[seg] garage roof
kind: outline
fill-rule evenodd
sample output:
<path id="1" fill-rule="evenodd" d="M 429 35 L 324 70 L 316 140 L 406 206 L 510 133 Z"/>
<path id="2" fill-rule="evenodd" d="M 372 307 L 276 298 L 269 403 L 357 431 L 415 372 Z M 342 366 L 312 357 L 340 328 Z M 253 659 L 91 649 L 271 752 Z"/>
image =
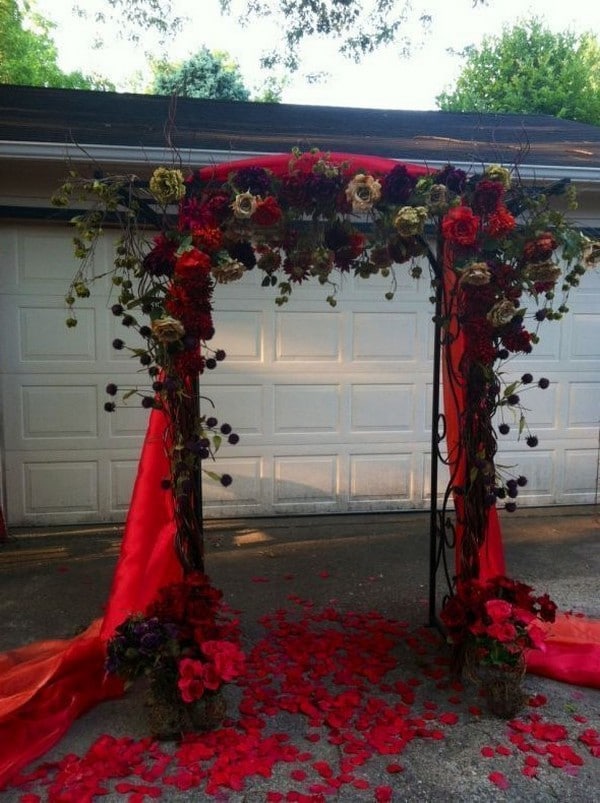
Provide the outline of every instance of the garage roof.
<path id="1" fill-rule="evenodd" d="M 377 155 L 433 165 L 446 162 L 474 164 L 497 163 L 552 167 L 585 173 L 600 171 L 600 127 L 541 115 L 452 113 L 437 111 L 382 110 L 187 99 L 135 94 L 11 86 L 0 86 L 0 156 L 11 156 L 19 146 L 31 149 L 55 146 L 102 146 L 108 151 L 144 151 L 174 147 L 181 151 L 218 153 L 223 160 L 246 154 L 288 152 L 295 147 Z"/>

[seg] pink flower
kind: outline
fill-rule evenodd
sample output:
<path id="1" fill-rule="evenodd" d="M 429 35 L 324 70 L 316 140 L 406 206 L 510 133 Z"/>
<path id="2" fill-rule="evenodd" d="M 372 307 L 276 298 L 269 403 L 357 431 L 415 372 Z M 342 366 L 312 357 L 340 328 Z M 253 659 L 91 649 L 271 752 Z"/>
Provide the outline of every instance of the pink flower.
<path id="1" fill-rule="evenodd" d="M 491 599 L 485 602 L 485 606 L 486 612 L 494 623 L 501 623 L 507 621 L 511 616 L 513 609 L 511 604 L 504 600 L 500 599 Z"/>
<path id="2" fill-rule="evenodd" d="M 205 690 L 204 673 L 204 665 L 201 661 L 185 658 L 179 662 L 179 673 L 178 686 L 183 701 L 189 703 L 201 698 Z"/>

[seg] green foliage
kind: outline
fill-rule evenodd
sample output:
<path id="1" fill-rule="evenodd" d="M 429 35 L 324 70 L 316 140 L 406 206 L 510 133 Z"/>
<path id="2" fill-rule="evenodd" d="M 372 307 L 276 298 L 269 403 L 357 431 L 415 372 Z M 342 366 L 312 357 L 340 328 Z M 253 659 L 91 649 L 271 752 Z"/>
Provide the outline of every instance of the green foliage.
<path id="1" fill-rule="evenodd" d="M 554 34 L 539 20 L 534 18 L 519 23 L 511 28 L 505 27 L 500 36 L 486 36 L 480 48 L 470 47 L 464 53 L 466 63 L 453 91 L 443 93 L 437 97 L 438 106 L 442 111 L 458 112 L 547 114 L 560 118 L 600 125 L 600 44 L 595 35 L 588 33 L 578 36 L 571 32 Z"/>
<path id="2" fill-rule="evenodd" d="M 300 67 L 301 45 L 314 37 L 337 41 L 341 52 L 356 61 L 383 46 L 393 44 L 403 55 L 411 50 L 411 39 L 401 33 L 408 23 L 417 20 L 426 28 L 432 18 L 427 12 L 427 2 L 415 3 L 410 0 L 300 0 L 219 0 L 223 12 L 237 17 L 242 23 L 269 18 L 275 22 L 281 34 L 279 44 L 263 57 L 263 65 L 269 69 L 279 65 L 291 73 Z M 174 13 L 173 0 L 107 0 L 115 15 L 122 15 L 124 34 L 139 41 L 141 31 L 152 29 L 158 32 L 165 38 L 182 27 L 185 21 Z M 470 6 L 484 5 L 488 0 L 471 0 Z M 100 22 L 107 17 L 101 14 Z"/>
<path id="3" fill-rule="evenodd" d="M 64 73 L 57 65 L 58 53 L 51 36 L 53 24 L 31 10 L 27 3 L 23 7 L 15 0 L 0 0 L 0 83 L 7 84 L 76 89 L 113 89 L 112 85 L 106 80 L 85 75 L 79 71 Z"/>
<path id="4" fill-rule="evenodd" d="M 151 90 L 155 95 L 173 94 L 184 97 L 241 101 L 249 101 L 250 93 L 244 84 L 238 65 L 232 61 L 227 53 L 215 51 L 211 52 L 205 46 L 187 61 L 177 63 L 157 62 L 154 67 L 155 78 Z"/>
<path id="5" fill-rule="evenodd" d="M 133 42 L 140 42 L 144 32 L 150 30 L 158 32 L 161 44 L 183 29 L 185 18 L 177 15 L 173 7 L 173 0 L 107 0 L 108 7 L 106 11 L 89 12 L 84 5 L 76 5 L 75 9 L 79 16 L 90 19 L 96 24 L 101 25 L 108 22 L 119 22 L 118 27 L 124 37 Z"/>

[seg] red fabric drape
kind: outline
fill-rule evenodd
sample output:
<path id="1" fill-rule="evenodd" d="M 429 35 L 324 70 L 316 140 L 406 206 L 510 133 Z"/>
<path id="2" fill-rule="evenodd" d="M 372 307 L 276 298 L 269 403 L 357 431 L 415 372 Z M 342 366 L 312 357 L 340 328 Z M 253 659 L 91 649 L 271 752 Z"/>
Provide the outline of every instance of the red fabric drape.
<path id="1" fill-rule="evenodd" d="M 442 358 L 443 392 L 446 433 L 446 444 L 450 470 L 454 477 L 454 484 L 460 486 L 465 485 L 467 468 L 465 451 L 461 447 L 461 412 L 465 410 L 467 399 L 465 383 L 461 379 L 460 367 L 465 348 L 463 331 L 459 328 L 458 317 L 459 291 L 450 248 L 445 248 L 443 256 L 443 294 L 442 298 L 443 314 L 448 323 L 447 341 Z M 505 574 L 505 559 L 497 511 L 495 507 L 489 507 L 486 517 L 485 541 L 479 552 L 479 576 L 483 579 Z M 461 572 L 461 549 L 463 533 L 464 508 L 463 499 L 455 495 L 454 500 L 456 514 L 455 569 L 457 577 Z"/>
<path id="2" fill-rule="evenodd" d="M 49 749 L 66 733 L 73 721 L 99 702 L 121 695 L 124 688 L 120 680 L 106 675 L 104 668 L 107 641 L 116 627 L 129 613 L 144 610 L 160 587 L 181 577 L 181 570 L 173 548 L 174 530 L 170 493 L 160 489 L 160 480 L 169 474 L 165 450 L 166 422 L 163 412 L 152 411 L 140 461 L 125 529 L 122 548 L 104 618 L 94 621 L 84 633 L 68 640 L 43 641 L 0 655 L 0 790 L 23 767 Z"/>
<path id="3" fill-rule="evenodd" d="M 166 421 L 162 412 L 152 411 L 142 451 L 121 550 L 104 618 L 93 622 L 84 633 L 70 640 L 41 642 L 0 655 L 0 790 L 24 766 L 48 750 L 62 737 L 74 720 L 98 702 L 122 694 L 122 683 L 105 675 L 104 668 L 106 642 L 118 624 L 131 612 L 145 610 L 160 587 L 181 577 L 181 568 L 174 549 L 175 528 L 170 494 L 160 489 L 160 480 L 168 474 L 168 462 L 165 449 Z M 600 687 L 600 623 L 564 616 L 549 632 L 547 653 L 531 653 L 529 665 L 531 670 L 560 680 Z M 487 576 L 504 570 L 500 531 L 496 511 L 491 509 L 488 517 L 486 546 L 481 550 L 481 572 Z M 206 167 L 200 172 L 203 178 L 226 179 L 229 173 L 244 166 L 256 165 L 266 167 L 279 176 L 287 171 L 290 155 L 282 155 Z M 449 395 L 449 387 L 444 382 L 448 448 L 450 455 L 460 439 L 460 411 L 465 402 L 462 391 Z M 347 154 L 329 154 L 331 161 L 348 163 L 347 173 L 363 170 L 378 175 L 389 171 L 397 162 L 385 159 Z M 464 347 L 458 331 L 448 358 L 457 367 Z M 448 288 L 456 280 L 448 263 L 444 268 Z M 426 168 L 406 165 L 414 177 L 427 174 Z"/>

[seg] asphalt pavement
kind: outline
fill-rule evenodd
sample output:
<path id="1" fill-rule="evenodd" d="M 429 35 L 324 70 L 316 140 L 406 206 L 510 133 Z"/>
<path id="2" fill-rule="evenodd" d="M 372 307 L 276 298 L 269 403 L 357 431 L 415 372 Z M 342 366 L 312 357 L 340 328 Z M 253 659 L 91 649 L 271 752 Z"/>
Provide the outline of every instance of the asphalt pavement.
<path id="1" fill-rule="evenodd" d="M 218 757 L 203 765 L 208 772 L 185 789 L 166 771 L 147 783 L 141 763 L 133 763 L 131 778 L 107 777 L 101 800 L 213 800 L 252 803 L 292 800 L 358 802 L 365 801 L 504 801 L 596 803 L 600 798 L 600 735 L 600 692 L 527 674 L 524 683 L 529 702 L 514 727 L 488 713 L 474 686 L 453 684 L 446 671 L 447 650 L 437 629 L 428 627 L 429 519 L 424 512 L 207 521 L 206 525 L 207 573 L 240 616 L 244 647 L 252 657 L 253 695 L 260 686 L 256 672 L 265 672 L 265 658 L 288 668 L 292 653 L 283 654 L 295 636 L 309 653 L 324 650 L 316 664 L 338 663 L 312 675 L 311 696 L 328 714 L 325 721 L 312 718 L 298 691 L 294 708 L 265 676 L 260 709 L 260 749 L 272 744 L 270 775 L 242 773 L 239 789 L 206 786 Z M 41 639 L 69 638 L 102 614 L 121 541 L 120 527 L 13 530 L 0 548 L 0 651 Z M 502 519 L 508 574 L 550 594 L 561 610 L 600 617 L 600 512 L 597 505 L 573 508 L 524 509 Z M 139 745 L 146 736 L 142 694 L 135 687 L 123 698 L 102 703 L 79 719 L 51 751 L 27 769 L 45 765 L 45 778 L 0 793 L 1 801 L 63 800 L 77 800 L 77 786 L 67 787 L 64 767 L 70 762 L 70 782 L 89 765 L 90 749 L 102 734 Z M 365 634 L 372 636 L 374 666 L 382 648 L 390 661 L 383 678 L 366 678 L 351 708 L 342 670 L 357 664 L 351 650 L 364 650 Z M 231 739 L 248 706 L 248 685 L 228 689 Z M 180 766 L 182 745 L 160 743 L 161 761 Z M 231 741 L 230 747 L 219 751 L 241 767 L 249 745 Z M 332 720 L 331 707 L 346 700 L 344 725 Z M 411 735 L 400 748 L 397 729 L 407 724 Z M 273 744 L 289 746 L 276 761 Z M 334 651 L 332 628 L 344 635 Z"/>

